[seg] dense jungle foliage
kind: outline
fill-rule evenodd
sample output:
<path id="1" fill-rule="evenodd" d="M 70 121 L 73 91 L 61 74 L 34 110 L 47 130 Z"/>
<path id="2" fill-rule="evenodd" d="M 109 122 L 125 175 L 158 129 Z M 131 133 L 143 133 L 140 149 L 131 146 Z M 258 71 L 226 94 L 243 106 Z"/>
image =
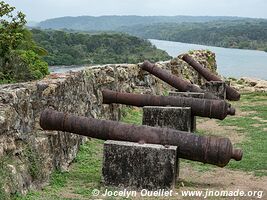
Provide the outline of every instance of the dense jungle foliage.
<path id="1" fill-rule="evenodd" d="M 171 58 L 166 52 L 158 49 L 147 40 L 142 39 L 124 34 L 111 34 L 103 33 L 97 34 L 75 33 L 71 33 L 60 31 L 45 31 L 34 29 L 32 31 L 34 40 L 49 52 L 47 56 L 44 57 L 45 61 L 50 65 L 71 65 L 92 64 L 135 63 L 141 62 L 147 59 L 153 62 L 161 60 L 167 60 Z"/>
<path id="2" fill-rule="evenodd" d="M 207 45 L 231 48 L 252 49 L 263 50 L 267 51 L 267 20 L 265 19 L 244 18 L 236 17 L 222 17 L 200 16 L 102 16 L 98 17 L 86 16 L 80 17 L 64 17 L 51 19 L 41 22 L 37 25 L 44 29 L 69 29 L 81 31 L 88 31 L 92 32 L 99 31 L 113 31 L 126 33 L 147 39 L 157 39 L 174 41 Z"/>
<path id="3" fill-rule="evenodd" d="M 267 51 L 267 20 L 253 19 L 246 19 L 248 20 L 225 21 L 221 21 L 202 23 L 180 23 L 156 24 L 147 26 L 143 25 L 138 25 L 130 27 L 122 27 L 120 30 L 140 37 L 174 41 L 181 42 L 215 46 L 231 48 L 250 49 L 262 50 Z"/>
<path id="4" fill-rule="evenodd" d="M 229 21 L 241 19 L 245 19 L 247 18 L 236 17 L 214 16 L 184 16 L 180 15 L 176 16 L 141 16 L 129 15 L 121 16 L 112 15 L 108 16 L 97 16 L 99 17 L 91 16 L 84 16 L 70 17 L 72 16 L 48 19 L 39 23 L 35 24 L 37 26 L 43 29 L 55 29 L 57 30 L 66 28 L 69 29 L 83 31 L 117 31 L 121 27 L 125 26 L 130 27 L 136 25 L 150 25 L 160 23 L 172 23 L 195 22 L 208 22 L 222 20 Z"/>

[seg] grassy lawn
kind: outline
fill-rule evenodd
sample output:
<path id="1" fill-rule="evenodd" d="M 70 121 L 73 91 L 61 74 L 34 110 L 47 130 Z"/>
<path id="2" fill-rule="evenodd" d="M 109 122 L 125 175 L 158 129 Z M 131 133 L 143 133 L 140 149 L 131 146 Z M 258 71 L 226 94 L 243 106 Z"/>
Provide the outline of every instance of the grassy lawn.
<path id="1" fill-rule="evenodd" d="M 233 170 L 253 172 L 257 176 L 267 176 L 267 94 L 263 93 L 255 93 L 253 94 L 243 94 L 241 100 L 242 101 L 232 103 L 234 106 L 242 111 L 242 115 L 237 115 L 233 117 L 229 117 L 222 121 L 215 121 L 221 126 L 231 126 L 238 127 L 237 131 L 238 131 L 246 137 L 241 142 L 236 145 L 242 148 L 244 152 L 244 156 L 241 162 L 232 161 L 226 168 Z M 103 149 L 103 141 L 92 139 L 82 145 L 79 153 L 69 171 L 64 173 L 56 172 L 53 173 L 50 184 L 41 191 L 33 192 L 24 197 L 20 196 L 14 197 L 15 200 L 72 200 L 95 199 L 91 194 L 92 190 L 96 188 L 103 192 L 105 189 L 101 184 L 102 153 Z M 142 110 L 137 108 L 130 108 L 128 107 L 123 110 L 123 117 L 122 121 L 127 123 L 142 124 Z M 182 160 L 181 167 L 191 166 L 200 173 L 214 169 L 213 166 L 195 162 Z M 106 198 L 110 200 L 115 198 Z M 206 134 L 202 132 L 199 134 Z"/>
<path id="2" fill-rule="evenodd" d="M 252 94 L 243 94 L 241 100 L 238 102 L 233 103 L 233 106 L 238 107 L 244 114 L 241 118 L 240 116 L 236 116 L 217 122 L 222 126 L 234 126 L 239 128 L 236 130 L 245 135 L 245 140 L 237 145 L 242 148 L 244 152 L 242 162 L 235 162 L 233 161 L 229 163 L 228 168 L 241 170 L 248 171 L 253 171 L 256 176 L 260 176 L 267 175 L 267 93 L 254 93 Z"/>

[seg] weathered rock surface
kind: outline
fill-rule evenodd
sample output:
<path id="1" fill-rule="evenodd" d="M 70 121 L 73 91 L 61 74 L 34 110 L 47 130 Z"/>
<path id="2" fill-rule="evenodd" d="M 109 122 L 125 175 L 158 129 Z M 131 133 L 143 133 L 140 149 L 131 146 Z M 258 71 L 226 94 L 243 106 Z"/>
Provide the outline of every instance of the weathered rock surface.
<path id="1" fill-rule="evenodd" d="M 204 93 L 188 92 L 174 92 L 170 91 L 169 94 L 171 96 L 186 97 L 194 98 L 198 98 L 203 99 L 204 97 Z M 188 132 L 195 132 L 196 130 L 196 116 L 191 115 L 191 123 L 190 121 L 191 126 L 191 130 Z"/>
<path id="2" fill-rule="evenodd" d="M 186 79 L 192 83 L 198 85 L 202 85 L 207 82 L 202 76 L 198 74 L 198 72 L 194 70 L 191 66 L 180 58 L 184 55 L 182 54 L 172 60 L 168 66 L 172 71 L 172 73 L 177 75 L 185 79 Z M 217 66 L 216 62 L 215 53 L 212 52 L 208 50 L 200 50 L 196 51 L 189 51 L 188 53 L 204 67 L 211 71 L 213 73 L 217 74 L 216 69 L 217 71 Z"/>
<path id="3" fill-rule="evenodd" d="M 192 132 L 192 123 L 191 108 L 189 107 L 168 107 L 150 106 L 146 106 L 144 107 L 143 108 L 143 117 L 142 124 L 144 125 L 158 127 L 169 128 L 179 130 L 181 131 Z"/>
<path id="4" fill-rule="evenodd" d="M 254 78 L 244 77 L 243 77 L 238 80 L 231 80 L 231 86 L 232 86 L 238 90 L 244 92 L 267 92 L 267 80 L 262 80 Z"/>
<path id="5" fill-rule="evenodd" d="M 79 72 L 72 72 L 64 74 L 52 74 L 44 79 L 39 81 L 5 85 L 0 85 L 0 192 L 15 193 L 21 193 L 25 194 L 29 189 L 39 187 L 49 180 L 49 176 L 54 169 L 66 170 L 78 152 L 80 144 L 86 139 L 77 135 L 54 131 L 52 132 L 46 132 L 41 129 L 39 125 L 39 119 L 40 113 L 44 108 L 51 107 L 59 111 L 64 111 L 73 113 L 82 116 L 105 119 L 119 120 L 120 114 L 120 106 L 116 105 L 102 105 L 101 89 L 106 88 L 119 91 L 128 92 L 138 92 L 154 94 L 161 94 L 170 89 L 168 85 L 146 72 L 140 70 L 139 66 L 135 64 L 123 64 L 121 65 L 107 65 L 91 67 Z M 174 61 L 158 63 L 157 65 L 175 74 L 188 78 L 195 83 L 199 83 L 194 71 L 190 70 L 187 64 L 177 58 L 174 65 Z M 196 57 L 206 59 L 205 53 L 196 53 Z M 216 64 L 214 63 L 210 67 L 216 71 Z"/>
<path id="6" fill-rule="evenodd" d="M 164 147 L 163 145 L 149 144 L 141 144 L 129 142 L 115 141 L 109 141 L 111 140 L 105 142 L 104 147 L 104 155 L 103 168 L 102 170 L 104 182 L 108 186 L 113 186 L 123 188 L 127 188 L 130 190 L 139 190 L 146 189 L 150 190 L 165 189 L 169 189 L 175 186 L 176 177 L 177 173 L 177 147 L 175 146 Z"/>
<path id="7" fill-rule="evenodd" d="M 226 83 L 223 81 L 212 81 L 205 83 L 205 84 L 202 88 L 206 91 L 213 93 L 213 94 L 223 100 L 227 99 L 226 98 Z"/>

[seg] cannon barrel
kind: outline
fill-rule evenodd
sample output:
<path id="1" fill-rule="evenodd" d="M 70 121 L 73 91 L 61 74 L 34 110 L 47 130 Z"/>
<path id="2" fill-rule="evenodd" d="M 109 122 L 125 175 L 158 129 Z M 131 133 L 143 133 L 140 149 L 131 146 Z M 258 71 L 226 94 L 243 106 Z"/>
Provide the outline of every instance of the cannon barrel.
<path id="1" fill-rule="evenodd" d="M 106 140 L 114 140 L 136 142 L 141 142 L 155 144 L 169 145 L 178 146 L 178 154 L 180 158 L 207 163 L 223 167 L 232 159 L 234 159 L 238 161 L 242 159 L 242 150 L 233 148 L 231 141 L 227 138 L 212 137 L 200 136 L 185 132 L 172 129 L 151 127 L 142 125 L 143 126 L 131 125 L 114 121 L 94 119 L 94 118 L 79 117 L 50 109 L 46 109 L 41 113 L 40 120 L 40 126 L 45 130 L 54 130 L 68 132 L 99 139 Z"/>
<path id="2" fill-rule="evenodd" d="M 154 75 L 165 82 L 182 92 L 193 92 L 204 93 L 204 98 L 209 99 L 218 99 L 218 97 L 211 93 L 203 90 L 195 85 L 192 84 L 187 81 L 186 81 L 179 77 L 172 74 L 165 70 L 158 67 L 154 64 L 150 63 L 149 61 L 145 61 L 141 66 L 141 70 L 142 69 Z"/>
<path id="3" fill-rule="evenodd" d="M 205 68 L 199 63 L 193 59 L 190 55 L 186 54 L 184 55 L 183 55 L 182 59 L 186 62 L 191 66 L 201 75 L 208 81 L 222 81 L 219 77 L 214 74 L 213 74 L 208 70 Z M 237 101 L 240 99 L 240 95 L 236 90 L 231 87 L 227 85 L 226 86 L 226 98 L 229 100 Z"/>
<path id="4" fill-rule="evenodd" d="M 226 101 L 222 100 L 190 98 L 185 97 L 167 96 L 141 94 L 123 93 L 112 91 L 113 90 L 103 89 L 102 92 L 103 99 L 103 103 L 107 104 L 116 103 L 135 106 L 139 107 L 150 106 L 166 106 L 187 107 L 191 107 L 192 115 L 197 116 L 206 117 L 218 119 L 224 119 L 228 115 L 235 115 L 235 109 L 231 107 Z"/>

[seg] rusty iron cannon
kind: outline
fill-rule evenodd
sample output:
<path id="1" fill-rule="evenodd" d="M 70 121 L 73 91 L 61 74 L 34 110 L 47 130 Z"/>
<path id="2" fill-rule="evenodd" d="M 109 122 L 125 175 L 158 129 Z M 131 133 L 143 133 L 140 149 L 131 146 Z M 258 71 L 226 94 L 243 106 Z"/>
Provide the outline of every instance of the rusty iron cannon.
<path id="1" fill-rule="evenodd" d="M 165 82 L 182 92 L 193 92 L 204 93 L 204 98 L 209 99 L 218 99 L 218 97 L 211 93 L 203 90 L 197 86 L 192 84 L 187 81 L 186 81 L 179 77 L 172 74 L 165 70 L 158 67 L 154 64 L 150 63 L 149 61 L 145 61 L 140 67 L 144 70 L 154 75 Z"/>
<path id="2" fill-rule="evenodd" d="M 166 106 L 187 107 L 191 107 L 192 115 L 197 116 L 213 118 L 222 120 L 228 115 L 235 115 L 235 109 L 231 107 L 227 102 L 223 100 L 207 99 L 189 98 L 185 97 L 167 96 L 152 95 L 140 94 L 124 93 L 112 91 L 113 90 L 104 89 L 102 92 L 103 99 L 103 103 L 107 104 L 116 103 L 135 106 L 139 107 L 150 106 Z"/>
<path id="3" fill-rule="evenodd" d="M 212 137 L 202 136 L 172 129 L 151 127 L 142 125 L 143 126 L 132 125 L 114 121 L 94 119 L 94 118 L 79 117 L 66 113 L 60 112 L 50 109 L 46 109 L 41 113 L 40 120 L 40 126 L 45 130 L 54 130 L 68 132 L 99 139 L 106 140 L 114 140 L 135 142 L 144 143 L 168 145 L 178 146 L 178 156 L 181 158 L 212 164 L 221 167 L 225 167 L 232 158 L 238 161 L 242 159 L 242 150 L 233 148 L 231 142 L 228 138 Z"/>
<path id="4" fill-rule="evenodd" d="M 182 59 L 186 62 L 191 66 L 201 75 L 208 81 L 222 81 L 219 77 L 214 74 L 212 74 L 209 70 L 205 68 L 199 63 L 190 56 L 191 55 L 186 54 L 184 55 L 183 55 Z M 229 100 L 238 101 L 240 98 L 240 94 L 233 88 L 227 85 L 226 86 L 226 98 Z"/>

